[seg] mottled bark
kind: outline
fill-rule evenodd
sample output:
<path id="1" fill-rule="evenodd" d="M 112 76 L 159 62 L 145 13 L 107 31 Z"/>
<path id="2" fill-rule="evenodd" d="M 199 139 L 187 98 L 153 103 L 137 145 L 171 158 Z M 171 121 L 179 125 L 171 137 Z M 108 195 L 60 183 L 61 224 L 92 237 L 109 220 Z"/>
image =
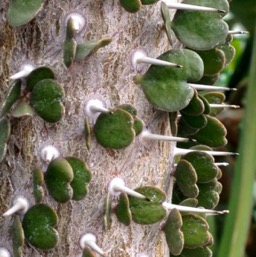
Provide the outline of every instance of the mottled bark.
<path id="1" fill-rule="evenodd" d="M 84 112 L 84 104 L 90 98 L 98 97 L 106 102 L 107 108 L 125 103 L 132 103 L 138 110 L 138 116 L 143 119 L 145 123 L 152 132 L 162 134 L 170 134 L 168 115 L 162 112 L 156 111 L 146 100 L 140 86 L 133 83 L 133 76 L 137 74 L 133 69 L 129 61 L 131 51 L 137 48 L 144 48 L 153 58 L 170 48 L 163 26 L 160 10 L 160 3 L 149 6 L 143 6 L 137 14 L 129 14 L 120 7 L 119 1 L 105 0 L 46 1 L 44 7 L 30 23 L 17 28 L 12 28 L 7 24 L 6 16 L 9 0 L 2 0 L 0 4 L 0 74 L 1 102 L 3 101 L 9 86 L 8 77 L 19 69 L 20 65 L 28 60 L 37 65 L 50 65 L 56 73 L 58 81 L 63 85 L 65 92 L 64 104 L 66 111 L 62 120 L 55 124 L 49 124 L 45 122 L 36 115 L 20 119 L 11 118 L 12 128 L 6 157 L 0 167 L 0 214 L 4 213 L 17 195 L 22 195 L 28 198 L 31 205 L 35 203 L 32 194 L 32 171 L 36 166 L 45 168 L 39 157 L 39 149 L 47 143 L 53 144 L 59 148 L 62 156 L 74 156 L 87 161 L 91 169 L 93 176 L 87 197 L 82 201 L 71 201 L 65 204 L 59 204 L 52 200 L 47 191 L 43 202 L 48 203 L 55 208 L 59 216 L 59 223 L 57 228 L 60 235 L 59 243 L 55 249 L 48 251 L 39 251 L 26 244 L 24 248 L 24 256 L 56 256 L 81 256 L 81 250 L 79 246 L 79 239 L 84 232 L 94 232 L 98 238 L 98 244 L 106 251 L 107 255 L 112 257 L 139 256 L 143 253 L 153 257 L 160 257 L 169 256 L 160 223 L 149 226 L 144 226 L 133 223 L 128 228 L 117 222 L 113 214 L 113 223 L 110 231 L 103 231 L 103 207 L 109 181 L 116 176 L 122 177 L 131 188 L 147 185 L 157 186 L 167 191 L 171 162 L 171 144 L 159 142 L 142 142 L 137 138 L 128 148 L 121 150 L 108 150 L 98 145 L 93 136 L 91 151 L 86 150 L 83 136 Z M 64 66 L 62 58 L 62 48 L 65 34 L 64 23 L 66 14 L 77 11 L 87 18 L 87 26 L 80 36 L 85 40 L 96 40 L 106 36 L 112 37 L 112 43 L 80 63 L 75 63 L 68 71 Z M 14 218 L 0 216 L 0 245 L 5 247 L 11 251 L 11 242 L 10 227 Z M 147 69 L 147 65 L 142 65 L 141 74 Z"/>

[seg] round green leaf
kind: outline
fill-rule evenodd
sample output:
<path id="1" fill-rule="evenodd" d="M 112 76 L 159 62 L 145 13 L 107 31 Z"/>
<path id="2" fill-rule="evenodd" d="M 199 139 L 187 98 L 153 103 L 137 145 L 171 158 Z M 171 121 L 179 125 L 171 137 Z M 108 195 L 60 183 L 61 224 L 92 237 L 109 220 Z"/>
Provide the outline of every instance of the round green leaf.
<path id="1" fill-rule="evenodd" d="M 126 193 L 121 193 L 119 199 L 119 201 L 115 209 L 115 213 L 116 215 L 118 220 L 122 223 L 127 226 L 131 224 L 130 223 L 132 218 L 131 212 L 129 208 L 129 199 Z"/>
<path id="2" fill-rule="evenodd" d="M 53 228 L 57 225 L 58 219 L 56 212 L 52 208 L 45 204 L 37 204 L 33 206 L 25 213 L 22 224 L 26 240 L 34 247 L 47 250 L 55 247 L 58 241 L 59 236 L 57 231 Z"/>
<path id="3" fill-rule="evenodd" d="M 0 117 L 4 116 L 10 109 L 17 99 L 20 97 L 21 93 L 21 80 L 15 80 L 11 85 L 5 100 L 2 106 L 1 111 Z"/>
<path id="4" fill-rule="evenodd" d="M 45 79 L 40 81 L 39 81 L 34 87 L 32 91 L 31 101 L 36 113 L 43 119 L 48 122 L 54 123 L 60 120 L 64 112 L 64 108 L 61 102 L 62 97 L 63 99 L 64 93 L 63 88 L 58 83 L 51 79 Z"/>
<path id="5" fill-rule="evenodd" d="M 204 105 L 204 110 L 203 114 L 209 114 L 211 110 L 209 103 L 206 99 L 206 97 L 205 99 L 202 95 L 198 95 L 198 96 L 203 103 Z"/>
<path id="6" fill-rule="evenodd" d="M 204 75 L 210 76 L 215 75 L 221 72 L 225 65 L 225 57 L 224 52 L 220 50 L 215 48 L 216 49 L 212 49 L 203 51 L 197 51 L 197 52 L 200 56 L 202 59 L 204 63 Z"/>
<path id="7" fill-rule="evenodd" d="M 232 61 L 235 55 L 236 50 L 235 49 L 231 44 L 227 43 L 224 44 L 219 46 L 218 48 L 222 51 L 224 52 L 225 58 L 225 66 L 229 65 Z"/>
<path id="8" fill-rule="evenodd" d="M 185 122 L 190 126 L 193 128 L 198 129 L 200 129 L 206 126 L 207 122 L 207 120 L 205 116 L 203 115 L 195 116 L 187 115 L 183 113 L 182 112 L 182 117 L 181 117 L 184 121 Z"/>
<path id="9" fill-rule="evenodd" d="M 201 217 L 197 215 L 190 214 L 186 214 L 182 216 L 183 224 L 181 228 L 182 231 L 184 235 L 184 247 L 193 249 L 199 247 L 201 247 L 207 245 L 209 241 L 210 241 L 212 236 L 208 230 L 209 228 L 208 223 Z"/>
<path id="10" fill-rule="evenodd" d="M 55 75 L 53 71 L 53 70 L 48 67 L 44 66 L 34 69 L 27 77 L 26 80 L 26 88 L 31 91 L 32 91 L 35 85 L 40 81 L 46 79 L 55 79 Z"/>
<path id="11" fill-rule="evenodd" d="M 141 1 L 139 0 L 120 0 L 120 4 L 127 12 L 134 13 L 138 11 L 139 11 L 139 10 L 141 6 Z"/>
<path id="12" fill-rule="evenodd" d="M 87 194 L 87 185 L 90 181 L 92 176 L 88 166 L 87 163 L 77 158 L 73 157 L 66 157 L 65 159 L 67 160 L 71 167 L 72 167 L 74 176 L 72 181 L 70 184 L 73 190 L 73 194 L 72 199 L 75 200 L 80 200 L 84 198 Z"/>
<path id="13" fill-rule="evenodd" d="M 193 167 L 194 168 L 198 178 L 197 183 L 206 183 L 212 180 L 217 177 L 218 172 L 218 168 L 214 163 L 214 158 L 210 155 L 204 152 L 198 152 L 192 152 L 187 154 L 182 158 L 184 159 L 190 163 Z"/>
<path id="14" fill-rule="evenodd" d="M 225 43 L 228 32 L 228 26 L 222 19 L 222 14 L 215 12 L 194 11 L 178 10 L 175 15 L 172 22 L 172 27 L 176 35 L 183 45 L 191 49 L 200 50 L 208 50 L 214 48 L 216 45 Z M 227 0 L 208 0 L 206 3 L 205 0 L 186 0 L 182 3 L 188 4 L 204 6 L 213 7 L 222 10 L 229 11 L 229 5 Z"/>
<path id="15" fill-rule="evenodd" d="M 216 118 L 208 115 L 206 115 L 207 121 L 207 125 L 203 128 L 198 131 L 194 136 L 193 134 L 193 138 L 197 140 L 198 143 L 205 144 L 211 147 L 221 147 L 226 145 L 227 143 L 226 135 L 227 133 L 226 129 L 222 123 Z"/>
<path id="16" fill-rule="evenodd" d="M 205 75 L 197 82 L 198 84 L 209 85 L 214 85 L 219 79 L 220 74 L 219 73 L 214 75 L 209 76 Z"/>
<path id="17" fill-rule="evenodd" d="M 203 96 L 207 101 L 210 104 L 222 104 L 225 100 L 225 95 L 223 93 L 219 92 L 208 92 L 204 94 L 203 95 Z M 214 108 L 212 107 L 211 106 L 209 115 L 214 116 L 215 116 L 220 113 L 223 109 L 224 108 Z"/>
<path id="18" fill-rule="evenodd" d="M 180 160 L 176 168 L 175 174 L 176 182 L 179 187 L 181 191 L 186 197 L 195 198 L 197 197 L 199 192 L 198 188 L 196 184 L 198 179 L 197 180 L 197 175 L 195 170 L 194 168 L 188 161 L 184 160 Z"/>
<path id="19" fill-rule="evenodd" d="M 11 0 L 9 6 L 8 12 L 7 15 L 8 23 L 12 26 L 16 27 L 17 26 L 23 25 L 33 19 L 43 6 L 44 0 Z"/>
<path id="20" fill-rule="evenodd" d="M 133 128 L 134 119 L 129 113 L 121 109 L 116 109 L 108 113 L 103 113 L 99 115 L 94 126 L 94 133 L 98 143 L 104 147 L 108 148 L 119 149 L 124 148 L 131 144 L 135 136 L 135 132 Z"/>
<path id="21" fill-rule="evenodd" d="M 198 200 L 194 198 L 188 198 L 179 203 L 179 205 L 183 206 L 196 207 L 197 207 L 198 203 Z"/>
<path id="22" fill-rule="evenodd" d="M 45 182 L 50 195 L 57 201 L 63 203 L 69 201 L 73 196 L 73 190 L 70 184 L 74 177 L 73 170 L 68 161 L 64 159 L 60 158 L 57 158 L 50 162 L 50 163 L 47 168 L 45 175 Z"/>
<path id="23" fill-rule="evenodd" d="M 163 202 L 165 201 L 166 197 L 165 193 L 160 189 L 154 187 L 144 186 L 146 187 L 141 187 L 134 190 L 140 193 L 146 197 L 146 199 L 141 199 L 130 196 L 129 195 L 130 205 L 130 209 L 132 214 L 132 218 L 134 222 L 141 224 L 152 224 L 157 222 L 161 220 L 165 217 L 166 213 L 166 211 L 162 205 Z"/>
<path id="24" fill-rule="evenodd" d="M 179 255 L 182 251 L 184 247 L 184 236 L 181 230 L 182 224 L 182 217 L 180 213 L 177 209 L 173 209 L 169 214 L 168 218 L 164 226 L 164 231 L 167 243 L 171 254 L 175 256 Z"/>

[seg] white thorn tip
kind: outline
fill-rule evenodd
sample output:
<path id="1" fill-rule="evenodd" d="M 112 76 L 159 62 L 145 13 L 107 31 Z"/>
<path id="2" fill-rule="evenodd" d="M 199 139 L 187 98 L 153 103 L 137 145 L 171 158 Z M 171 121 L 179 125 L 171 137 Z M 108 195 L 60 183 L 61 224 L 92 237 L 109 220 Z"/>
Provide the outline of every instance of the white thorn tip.
<path id="1" fill-rule="evenodd" d="M 249 32 L 247 31 L 239 31 L 231 30 L 227 32 L 229 33 L 228 34 L 232 35 L 241 34 L 249 34 Z"/>
<path id="2" fill-rule="evenodd" d="M 124 180 L 120 178 L 115 178 L 113 179 L 112 179 L 109 185 L 109 192 L 113 195 L 118 195 L 122 192 L 135 197 L 138 198 L 143 199 L 147 198 L 145 196 L 125 186 Z"/>
<path id="3" fill-rule="evenodd" d="M 161 135 L 157 134 L 153 134 L 147 130 L 144 130 L 140 135 L 141 139 L 146 140 L 153 140 L 166 141 L 183 142 L 187 142 L 194 141 L 188 138 L 177 137 L 171 136 Z"/>
<path id="4" fill-rule="evenodd" d="M 137 66 L 137 64 L 144 63 L 153 65 L 164 66 L 171 67 L 182 68 L 182 65 L 180 65 L 166 61 L 149 57 L 146 54 L 143 50 L 137 50 L 133 53 L 132 58 L 132 65 L 135 70 Z"/>
<path id="5" fill-rule="evenodd" d="M 229 166 L 229 163 L 227 162 L 216 162 L 215 165 L 218 166 Z"/>
<path id="6" fill-rule="evenodd" d="M 235 105 L 221 104 L 209 104 L 211 108 L 230 108 L 237 109 L 241 107 L 239 105 Z"/>
<path id="7" fill-rule="evenodd" d="M 103 250 L 96 244 L 96 237 L 95 235 L 91 233 L 86 233 L 88 234 L 84 234 L 81 238 L 80 241 L 80 245 L 83 250 L 85 247 L 89 247 L 96 252 L 103 256 L 105 256 L 105 254 Z"/>
<path id="8" fill-rule="evenodd" d="M 41 159 L 47 163 L 49 163 L 53 160 L 59 157 L 60 155 L 60 154 L 59 150 L 55 147 L 51 145 L 49 145 L 44 147 L 43 147 L 41 151 Z"/>
<path id="9" fill-rule="evenodd" d="M 200 213 L 204 213 L 210 215 L 225 214 L 230 212 L 227 210 L 220 211 L 207 209 L 202 208 L 198 208 L 186 206 L 172 204 L 170 203 L 165 202 L 161 205 L 168 210 L 176 209 L 182 212 L 189 212 Z"/>
<path id="10" fill-rule="evenodd" d="M 217 91 L 223 90 L 224 91 L 234 91 L 238 90 L 236 88 L 232 88 L 217 86 L 208 85 L 198 84 L 189 83 L 190 86 L 198 90 L 202 90 Z"/>
<path id="11" fill-rule="evenodd" d="M 20 71 L 17 73 L 11 76 L 9 79 L 14 80 L 23 78 L 28 76 L 31 72 L 32 71 L 35 69 L 35 66 L 31 64 L 26 64 L 22 66 Z"/>
<path id="12" fill-rule="evenodd" d="M 174 154 L 175 156 L 180 155 L 185 155 L 191 152 L 203 152 L 213 156 L 225 156 L 236 155 L 240 155 L 237 153 L 232 152 L 218 151 L 208 151 L 204 150 L 190 149 L 184 149 L 176 147 L 174 149 Z"/>
<path id="13" fill-rule="evenodd" d="M 106 108 L 105 108 L 103 104 L 100 100 L 96 99 L 91 99 L 93 100 L 89 100 L 85 107 L 85 111 L 88 116 L 90 117 L 94 117 L 97 113 L 107 113 L 110 111 Z"/>
<path id="14" fill-rule="evenodd" d="M 3 214 L 4 217 L 9 216 L 17 212 L 21 212 L 23 214 L 28 210 L 29 206 L 29 204 L 26 198 L 22 197 L 18 197 L 18 198 L 14 200 L 13 205 L 10 209 Z"/>
<path id="15" fill-rule="evenodd" d="M 173 9 L 185 10 L 192 11 L 201 11 L 212 12 L 227 13 L 225 12 L 227 11 L 218 9 L 211 7 L 201 6 L 188 4 L 180 3 L 176 3 L 172 2 L 169 0 L 163 0 L 163 1 L 167 6 L 168 8 Z"/>
<path id="16" fill-rule="evenodd" d="M 11 256 L 8 250 L 2 247 L 0 247 L 0 257 L 11 257 Z"/>
<path id="17" fill-rule="evenodd" d="M 71 18 L 72 20 L 73 29 L 78 33 L 84 28 L 85 24 L 85 20 L 83 16 L 77 13 L 72 13 L 68 15 L 67 20 Z"/>

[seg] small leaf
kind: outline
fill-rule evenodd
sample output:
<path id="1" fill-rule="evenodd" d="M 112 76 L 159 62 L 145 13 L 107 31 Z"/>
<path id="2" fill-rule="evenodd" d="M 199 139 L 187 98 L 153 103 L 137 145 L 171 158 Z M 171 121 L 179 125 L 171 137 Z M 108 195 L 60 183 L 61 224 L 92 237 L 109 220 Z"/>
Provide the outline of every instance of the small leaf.
<path id="1" fill-rule="evenodd" d="M 90 248 L 86 247 L 83 249 L 83 253 L 82 257 L 96 257 L 96 256 Z"/>
<path id="2" fill-rule="evenodd" d="M 214 85 L 219 79 L 220 74 L 217 74 L 209 76 L 205 75 L 197 82 L 198 84 L 209 85 Z"/>
<path id="3" fill-rule="evenodd" d="M 40 81 L 46 79 L 55 79 L 55 75 L 53 71 L 53 70 L 48 67 L 44 66 L 34 69 L 27 77 L 26 80 L 26 88 L 31 91 L 32 91 L 35 85 Z"/>
<path id="4" fill-rule="evenodd" d="M 105 200 L 104 211 L 104 228 L 105 230 L 109 230 L 111 227 L 112 220 L 111 217 L 111 210 L 112 198 L 110 193 L 108 192 Z"/>
<path id="5" fill-rule="evenodd" d="M 188 198 L 179 203 L 179 205 L 183 206 L 196 207 L 197 207 L 198 203 L 198 200 L 194 198 Z"/>
<path id="6" fill-rule="evenodd" d="M 85 117 L 84 128 L 84 134 L 85 138 L 86 148 L 89 150 L 91 146 L 91 131 L 88 119 L 89 118 Z"/>
<path id="7" fill-rule="evenodd" d="M 215 12 L 193 11 L 177 10 L 173 19 L 172 23 L 172 27 L 176 35 L 180 42 L 188 48 L 198 50 L 208 50 L 213 48 L 217 45 L 226 42 L 226 38 L 228 34 L 228 26 L 222 19 L 223 14 Z M 224 0 L 208 0 L 207 3 L 203 0 L 186 0 L 182 3 L 188 4 L 212 7 L 217 9 L 224 10 L 228 12 L 229 8 L 228 1 Z"/>
<path id="8" fill-rule="evenodd" d="M 6 97 L 5 101 L 2 106 L 1 111 L 0 117 L 4 116 L 10 109 L 12 106 L 21 95 L 21 80 L 17 80 L 13 82 L 10 88 Z"/>
<path id="9" fill-rule="evenodd" d="M 204 94 L 203 95 L 203 96 L 207 101 L 210 104 L 220 104 L 224 102 L 225 100 L 225 95 L 223 93 L 219 92 L 209 92 Z M 212 107 L 211 106 L 209 115 L 214 116 L 215 116 L 220 113 L 223 109 L 224 108 L 214 108 Z"/>
<path id="10" fill-rule="evenodd" d="M 194 116 L 188 115 L 187 115 L 183 113 L 181 118 L 190 126 L 193 128 L 198 129 L 200 129 L 206 126 L 207 122 L 207 120 L 205 116 L 205 115 Z"/>
<path id="11" fill-rule="evenodd" d="M 74 177 L 73 170 L 68 161 L 64 159 L 60 158 L 56 158 L 49 164 L 45 173 L 45 182 L 50 195 L 57 201 L 63 203 L 69 201 L 73 196 L 73 190 L 70 184 Z"/>
<path id="12" fill-rule="evenodd" d="M 32 0 L 34 1 L 28 0 L 11 0 L 10 3 L 7 16 L 9 24 L 14 27 L 24 25 L 35 17 L 42 7 L 44 2 L 46 1 L 42 0 Z"/>
<path id="13" fill-rule="evenodd" d="M 32 92 L 31 99 L 32 105 L 38 115 L 43 119 L 48 122 L 54 123 L 60 120 L 64 112 L 64 108 L 61 102 L 62 98 L 63 98 L 64 94 L 63 88 L 58 83 L 51 79 L 46 79 L 39 81 L 34 87 Z"/>
<path id="14" fill-rule="evenodd" d="M 182 217 L 180 213 L 177 209 L 174 209 L 170 211 L 168 218 L 164 226 L 164 230 L 167 243 L 171 254 L 175 255 L 173 256 L 179 256 L 182 251 L 184 247 L 184 236 L 181 230 L 182 224 Z"/>
<path id="15" fill-rule="evenodd" d="M 176 182 L 179 187 L 181 191 L 186 197 L 195 198 L 198 196 L 199 192 L 197 185 L 196 186 L 197 180 L 197 176 L 196 172 L 194 168 L 188 161 L 184 160 L 180 160 L 176 168 L 175 174 Z"/>
<path id="16" fill-rule="evenodd" d="M 11 125 L 10 126 L 10 121 L 6 118 L 5 117 L 0 119 L 0 163 L 1 163 L 5 156 L 7 148 L 7 144 L 6 143 L 10 135 Z"/>
<path id="17" fill-rule="evenodd" d="M 132 218 L 131 212 L 129 208 L 129 199 L 127 195 L 128 194 L 122 193 L 120 195 L 118 204 L 115 209 L 115 213 L 119 222 L 123 223 L 124 225 L 129 226 Z"/>
<path id="18" fill-rule="evenodd" d="M 211 76 L 215 75 L 221 72 L 223 69 L 225 65 L 225 57 L 224 52 L 218 49 L 215 48 L 213 49 L 202 51 L 197 51 L 197 52 L 200 56 L 202 59 L 204 63 L 204 75 Z"/>
<path id="19" fill-rule="evenodd" d="M 153 4 L 158 2 L 160 0 L 141 0 L 141 3 L 144 5 L 148 5 Z"/>
<path id="20" fill-rule="evenodd" d="M 33 116 L 33 110 L 30 105 L 26 102 L 23 101 L 18 104 L 17 105 L 14 109 L 11 114 L 12 114 L 12 116 L 16 118 L 20 118 L 26 116 Z"/>
<path id="21" fill-rule="evenodd" d="M 75 56 L 75 60 L 78 61 L 84 60 L 86 57 L 96 52 L 101 48 L 106 46 L 107 45 L 111 42 L 111 39 L 109 38 L 105 38 L 98 41 L 87 42 L 80 44 L 77 45 L 76 53 Z"/>
<path id="22" fill-rule="evenodd" d="M 227 132 L 224 126 L 219 120 L 214 117 L 207 115 L 206 114 L 207 121 L 207 125 L 203 128 L 198 131 L 194 136 L 193 134 L 193 138 L 197 140 L 198 143 L 205 144 L 211 147 L 219 147 L 224 146 L 228 143 L 227 142 L 226 136 Z"/>
<path id="23" fill-rule="evenodd" d="M 73 157 L 66 157 L 65 159 L 67 160 L 71 167 L 72 167 L 74 176 L 72 181 L 70 184 L 73 190 L 73 194 L 72 199 L 77 201 L 83 199 L 87 194 L 87 185 L 90 181 L 92 176 L 88 166 L 87 163 L 77 158 Z"/>
<path id="24" fill-rule="evenodd" d="M 184 247 L 188 248 L 193 249 L 207 245 L 211 238 L 211 235 L 209 231 L 208 232 L 209 227 L 207 222 L 201 217 L 197 215 L 189 214 L 184 214 L 186 215 L 182 215 L 183 224 L 181 229 L 184 235 Z"/>
<path id="25" fill-rule="evenodd" d="M 57 231 L 53 228 L 58 224 L 58 217 L 55 211 L 49 206 L 45 204 L 37 204 L 33 206 L 25 213 L 22 224 L 26 240 L 33 246 L 37 248 L 47 250 L 55 247 L 58 241 L 59 236 Z"/>
<path id="26" fill-rule="evenodd" d="M 134 190 L 145 196 L 148 199 L 141 199 L 130 196 L 129 195 L 131 214 L 132 212 L 132 218 L 134 222 L 141 224 L 152 224 L 157 222 L 161 220 L 165 217 L 166 213 L 166 211 L 162 205 L 162 204 L 165 200 L 166 196 L 164 192 L 158 188 L 146 186 L 145 187 L 141 187 Z"/>
<path id="27" fill-rule="evenodd" d="M 138 12 L 141 6 L 141 1 L 139 0 L 120 0 L 120 5 L 128 12 L 133 13 Z"/>
<path id="28" fill-rule="evenodd" d="M 22 248 L 24 244 L 24 233 L 20 219 L 19 215 L 15 216 L 12 226 L 12 238 L 13 256 L 16 257 L 22 257 L 23 255 L 23 250 Z"/>
<path id="29" fill-rule="evenodd" d="M 234 58 L 236 50 L 235 49 L 231 44 L 227 43 L 224 44 L 219 46 L 218 48 L 222 51 L 224 52 L 225 58 L 225 66 L 229 65 L 232 61 Z"/>
<path id="30" fill-rule="evenodd" d="M 94 128 L 94 133 L 97 140 L 100 145 L 107 148 L 120 149 L 126 147 L 131 144 L 135 136 L 135 132 L 133 126 L 134 121 L 132 116 L 127 112 L 121 109 L 116 109 L 108 113 L 104 113 L 100 114 L 96 121 Z"/>
<path id="31" fill-rule="evenodd" d="M 189 162 L 193 167 L 194 168 L 198 178 L 197 183 L 206 183 L 212 180 L 217 177 L 218 172 L 218 168 L 214 163 L 214 158 L 210 155 L 206 153 L 197 151 L 199 152 L 193 152 L 186 154 L 183 158 Z"/>
<path id="32" fill-rule="evenodd" d="M 42 170 L 38 168 L 37 168 L 33 170 L 33 191 L 34 197 L 37 203 L 41 202 L 44 196 L 44 191 L 43 187 L 44 183 L 44 178 Z"/>
<path id="33" fill-rule="evenodd" d="M 72 65 L 74 60 L 75 60 L 77 49 L 78 48 L 77 43 L 75 39 L 71 38 L 72 39 L 66 39 L 64 43 L 63 57 L 65 66 L 68 68 Z"/>

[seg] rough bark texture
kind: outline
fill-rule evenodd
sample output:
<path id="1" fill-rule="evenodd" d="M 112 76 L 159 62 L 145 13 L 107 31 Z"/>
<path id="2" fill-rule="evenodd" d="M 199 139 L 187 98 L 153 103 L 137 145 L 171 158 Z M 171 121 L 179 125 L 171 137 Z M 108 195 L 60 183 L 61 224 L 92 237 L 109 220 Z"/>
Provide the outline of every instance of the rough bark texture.
<path id="1" fill-rule="evenodd" d="M 11 119 L 12 129 L 6 157 L 0 167 L 0 214 L 7 210 L 16 196 L 21 195 L 27 197 L 33 206 L 34 202 L 32 191 L 32 170 L 36 167 L 45 167 L 41 161 L 39 155 L 40 148 L 48 143 L 55 145 L 60 149 L 62 156 L 74 156 L 87 161 L 91 169 L 93 177 L 89 187 L 89 192 L 85 200 L 77 202 L 71 201 L 65 204 L 59 204 L 52 200 L 47 191 L 43 202 L 48 203 L 56 210 L 59 216 L 58 230 L 60 237 L 59 243 L 55 249 L 48 251 L 40 251 L 26 244 L 24 248 L 24 257 L 55 256 L 81 256 L 82 251 L 79 246 L 79 239 L 84 232 L 94 232 L 97 236 L 99 245 L 110 256 L 114 257 L 139 256 L 143 254 L 154 257 L 170 256 L 159 223 L 149 226 L 144 226 L 133 223 L 128 228 L 117 222 L 113 214 L 113 223 L 110 231 L 103 231 L 103 207 L 109 181 L 116 176 L 122 177 L 130 188 L 146 185 L 157 186 L 167 191 L 171 164 L 171 144 L 159 142 L 141 142 L 138 138 L 127 148 L 119 151 L 105 149 L 98 145 L 93 136 L 91 151 L 86 150 L 83 136 L 84 112 L 85 102 L 90 98 L 101 98 L 109 108 L 124 103 L 132 103 L 138 110 L 138 115 L 153 133 L 170 134 L 168 115 L 162 112 L 156 111 L 146 100 L 140 87 L 133 83 L 133 76 L 137 74 L 133 69 L 130 63 L 130 53 L 137 48 L 143 48 L 153 57 L 157 56 L 166 50 L 170 48 L 163 26 L 160 10 L 160 3 L 149 6 L 143 6 L 137 14 L 129 14 L 122 9 L 117 0 L 99 0 L 51 1 L 47 0 L 43 8 L 31 22 L 18 28 L 12 28 L 7 24 L 6 16 L 9 0 L 0 1 L 0 76 L 1 102 L 3 101 L 9 86 L 8 77 L 16 72 L 23 63 L 29 61 L 37 65 L 50 65 L 56 73 L 58 81 L 63 85 L 65 92 L 65 98 L 64 103 L 66 111 L 62 120 L 56 124 L 49 124 L 45 122 L 36 115 L 31 118 Z M 81 38 L 88 40 L 96 40 L 105 36 L 112 37 L 112 43 L 84 61 L 74 64 L 68 71 L 64 66 L 62 58 L 62 49 L 65 33 L 64 23 L 67 13 L 78 11 L 87 19 L 87 27 L 81 34 Z M 14 217 L 4 218 L 0 216 L 0 245 L 12 251 L 10 229 Z M 142 73 L 149 67 L 143 64 L 139 72 Z"/>

